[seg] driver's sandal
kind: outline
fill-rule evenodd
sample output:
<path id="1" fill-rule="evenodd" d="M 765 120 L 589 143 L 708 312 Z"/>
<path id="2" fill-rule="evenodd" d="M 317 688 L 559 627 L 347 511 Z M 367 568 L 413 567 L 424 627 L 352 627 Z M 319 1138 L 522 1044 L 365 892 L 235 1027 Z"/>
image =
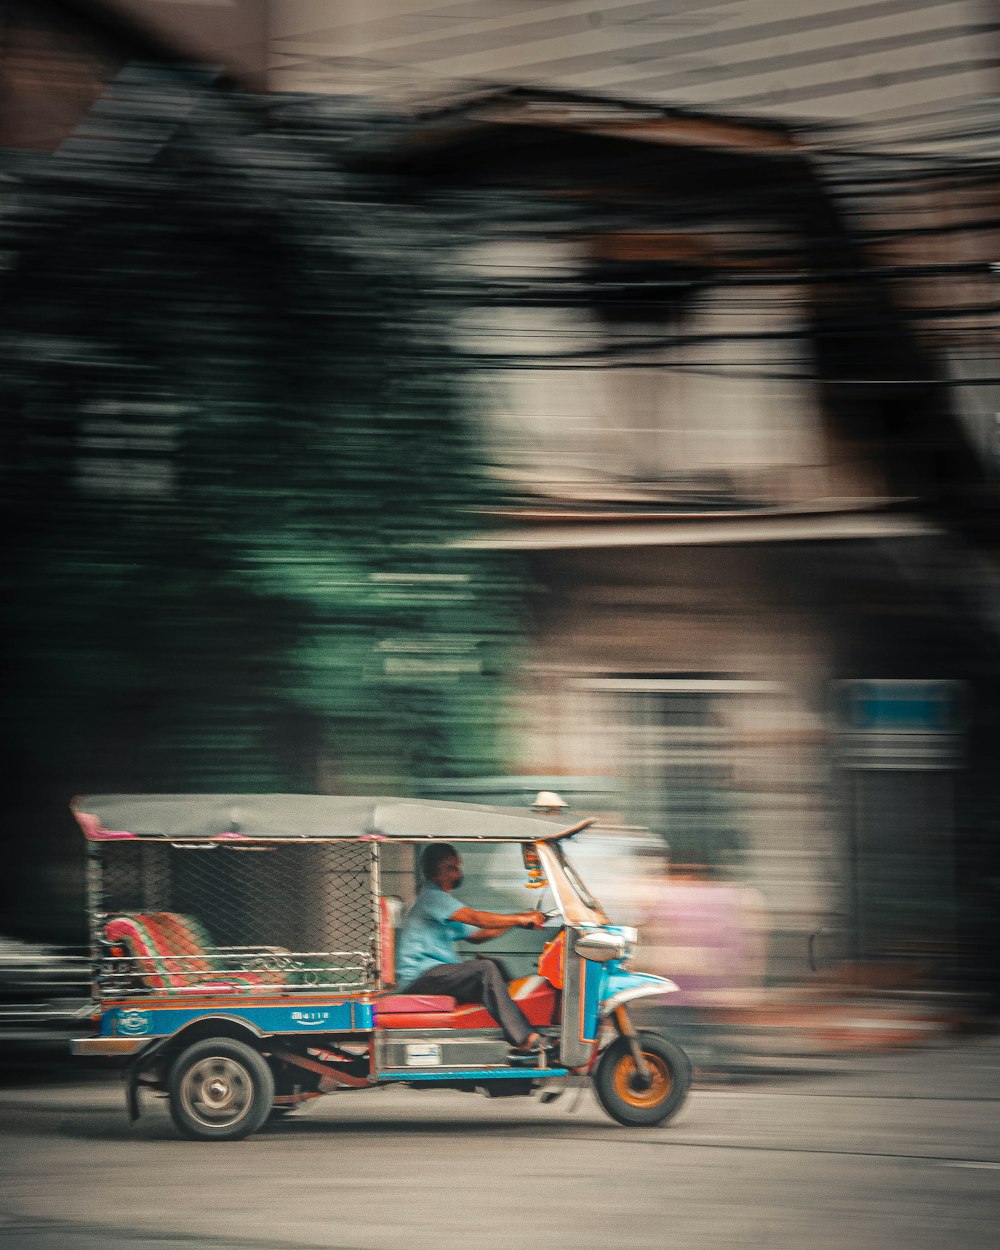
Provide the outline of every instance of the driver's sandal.
<path id="1" fill-rule="evenodd" d="M 558 1040 L 541 1033 L 530 1048 L 513 1047 L 509 1054 L 509 1063 L 513 1066 L 535 1066 L 541 1069 L 547 1069 L 556 1065 L 558 1050 Z"/>

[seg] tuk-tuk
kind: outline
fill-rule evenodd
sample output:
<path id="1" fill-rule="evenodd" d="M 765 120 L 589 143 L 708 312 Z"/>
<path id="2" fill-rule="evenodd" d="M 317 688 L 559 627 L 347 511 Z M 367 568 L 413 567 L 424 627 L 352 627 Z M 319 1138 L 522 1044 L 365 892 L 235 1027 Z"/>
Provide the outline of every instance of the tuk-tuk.
<path id="1" fill-rule="evenodd" d="M 647 1126 L 663 1123 L 679 1109 L 690 1087 L 690 1061 L 672 1040 L 633 1027 L 627 1004 L 674 991 L 672 981 L 627 970 L 636 931 L 612 924 L 575 871 L 567 841 L 591 823 L 519 809 L 405 799 L 303 795 L 112 795 L 76 799 L 72 809 L 86 836 L 93 984 L 92 1034 L 70 1043 L 74 1054 L 125 1057 L 129 1115 L 135 1120 L 143 1087 L 165 1093 L 176 1129 L 191 1139 L 236 1140 L 320 1094 L 397 1084 L 552 1099 L 566 1086 L 591 1083 L 604 1110 L 622 1125 Z M 404 898 L 415 889 L 417 852 L 432 840 L 491 848 L 521 859 L 529 888 L 547 887 L 550 902 L 532 973 L 510 982 L 510 992 L 532 1026 L 556 1036 L 558 1050 L 516 1059 L 486 1008 L 442 996 L 412 995 L 394 984 L 394 943 Z"/>

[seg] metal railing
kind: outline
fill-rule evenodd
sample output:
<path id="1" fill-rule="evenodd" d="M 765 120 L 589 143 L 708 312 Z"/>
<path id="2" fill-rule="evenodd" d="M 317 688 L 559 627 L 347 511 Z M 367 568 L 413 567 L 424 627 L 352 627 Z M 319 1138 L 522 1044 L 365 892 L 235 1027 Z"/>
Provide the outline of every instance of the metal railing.
<path id="1" fill-rule="evenodd" d="M 106 954 L 99 962 L 98 982 L 103 994 L 110 996 L 130 996 L 158 994 L 223 993 L 276 994 L 309 992 L 315 990 L 354 993 L 375 987 L 375 960 L 372 954 L 361 951 L 290 951 L 279 948 L 246 946 L 213 949 L 202 955 L 159 954 L 152 956 Z"/>

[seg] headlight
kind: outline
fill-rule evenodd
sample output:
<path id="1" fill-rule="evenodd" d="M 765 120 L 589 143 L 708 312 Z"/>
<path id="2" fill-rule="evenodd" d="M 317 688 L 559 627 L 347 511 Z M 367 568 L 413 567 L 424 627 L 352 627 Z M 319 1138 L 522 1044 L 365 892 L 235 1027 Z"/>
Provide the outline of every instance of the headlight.
<path id="1" fill-rule="evenodd" d="M 625 939 L 618 931 L 594 930 L 584 933 L 575 944 L 575 952 L 583 958 L 602 963 L 623 958 L 625 951 Z"/>

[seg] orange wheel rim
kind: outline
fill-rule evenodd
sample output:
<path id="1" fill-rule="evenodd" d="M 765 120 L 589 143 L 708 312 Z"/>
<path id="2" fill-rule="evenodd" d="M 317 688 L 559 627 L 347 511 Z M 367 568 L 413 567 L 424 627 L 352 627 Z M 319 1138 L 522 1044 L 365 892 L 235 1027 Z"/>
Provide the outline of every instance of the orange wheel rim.
<path id="1" fill-rule="evenodd" d="M 643 1056 L 650 1071 L 651 1082 L 648 1088 L 643 1088 L 639 1082 L 635 1063 L 631 1054 L 623 1056 L 616 1065 L 613 1075 L 613 1086 L 615 1094 L 624 1102 L 630 1106 L 638 1108 L 647 1108 L 658 1104 L 669 1095 L 672 1087 L 672 1080 L 667 1064 L 659 1056 L 643 1052 Z"/>

